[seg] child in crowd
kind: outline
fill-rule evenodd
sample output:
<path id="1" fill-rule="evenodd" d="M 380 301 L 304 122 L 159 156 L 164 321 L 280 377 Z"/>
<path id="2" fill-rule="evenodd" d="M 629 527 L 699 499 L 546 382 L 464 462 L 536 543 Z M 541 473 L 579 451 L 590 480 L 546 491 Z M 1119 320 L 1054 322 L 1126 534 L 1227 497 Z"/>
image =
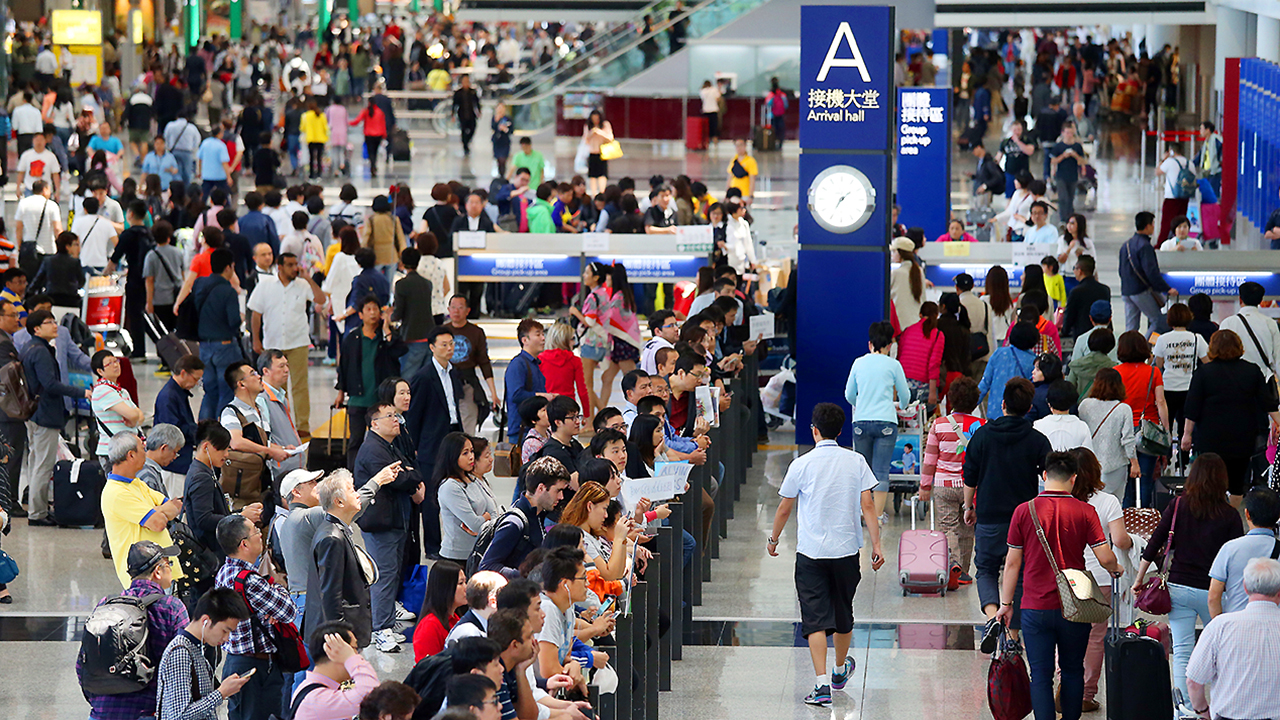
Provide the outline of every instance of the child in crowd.
<path id="1" fill-rule="evenodd" d="M 1056 312 L 1060 308 L 1065 306 L 1067 299 L 1064 279 L 1060 274 L 1060 265 L 1058 259 L 1048 254 L 1040 262 L 1044 275 L 1044 283 L 1047 294 L 1052 304 L 1052 310 Z"/>

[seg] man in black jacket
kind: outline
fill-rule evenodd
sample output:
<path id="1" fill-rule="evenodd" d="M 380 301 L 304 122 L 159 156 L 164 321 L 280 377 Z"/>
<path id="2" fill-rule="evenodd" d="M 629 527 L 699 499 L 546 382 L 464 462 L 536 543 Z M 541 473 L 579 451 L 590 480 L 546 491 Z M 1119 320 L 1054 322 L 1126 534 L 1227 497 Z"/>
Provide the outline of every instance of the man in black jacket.
<path id="1" fill-rule="evenodd" d="M 1089 313 L 1094 302 L 1098 300 L 1110 301 L 1111 291 L 1108 286 L 1099 282 L 1096 276 L 1096 259 L 1089 255 L 1082 255 L 1077 259 L 1074 271 L 1078 284 L 1069 295 L 1064 314 L 1063 328 L 1065 336 L 1077 338 L 1090 330 L 1093 326 Z"/>
<path id="2" fill-rule="evenodd" d="M 421 368 L 429 352 L 429 344 L 426 340 L 430 331 L 436 324 L 432 306 L 433 287 L 431 281 L 417 273 L 416 269 L 421 258 L 421 252 L 413 246 L 401 251 L 401 265 L 406 275 L 395 284 L 392 322 L 400 322 L 400 336 L 407 346 L 406 352 L 400 359 L 401 377 L 410 378 Z"/>
<path id="3" fill-rule="evenodd" d="M 510 580 L 521 577 L 519 567 L 531 551 L 542 546 L 544 537 L 543 524 L 544 515 L 559 505 L 569 484 L 569 473 L 555 458 L 540 458 L 531 462 L 523 471 L 523 492 L 511 507 L 514 512 L 503 515 L 478 569 L 497 572 Z"/>
<path id="4" fill-rule="evenodd" d="M 233 513 L 214 468 L 221 470 L 224 466 L 231 443 L 231 433 L 216 420 L 202 420 L 197 426 L 195 451 L 184 482 L 184 498 L 186 521 L 202 544 L 225 559 L 216 538 L 216 528 L 222 518 Z M 262 503 L 251 503 L 238 512 L 256 524 L 261 520 Z M 213 578 L 208 578 L 208 586 L 198 587 L 199 593 L 213 586 Z"/>
<path id="5" fill-rule="evenodd" d="M 460 87 L 454 92 L 452 100 L 452 112 L 457 117 L 461 130 L 461 139 L 465 155 L 470 155 L 470 144 L 476 130 L 477 120 L 480 114 L 480 103 L 478 95 L 471 85 L 470 75 L 462 75 Z"/>
<path id="6" fill-rule="evenodd" d="M 377 566 L 378 578 L 371 586 L 372 640 L 382 652 L 398 652 L 403 635 L 395 633 L 396 622 L 414 620 L 415 614 L 397 606 L 396 597 L 400 587 L 401 565 L 411 517 L 411 504 L 421 503 L 425 495 L 425 487 L 418 472 L 408 458 L 403 458 L 392 443 L 400 432 L 400 425 L 394 405 L 377 404 L 369 415 L 369 430 L 357 457 L 353 484 L 358 487 L 368 484 L 384 468 L 400 469 L 395 481 L 381 487 L 358 521 L 368 551 Z"/>
<path id="7" fill-rule="evenodd" d="M 995 618 L 1000 606 L 1000 575 L 1008 550 L 1007 538 L 1012 515 L 1017 506 L 1034 498 L 1039 493 L 1039 479 L 1052 448 L 1048 439 L 1024 417 L 1030 409 L 1035 392 L 1033 384 L 1024 378 L 1015 378 L 1007 382 L 1003 392 L 1003 417 L 992 420 L 975 432 L 967 446 L 963 467 L 965 523 L 975 526 L 975 547 L 974 560 L 979 601 L 988 619 L 981 646 L 983 653 L 993 653 L 1003 627 Z M 1022 591 L 1022 581 L 1019 577 L 1010 630 L 1016 632 L 1020 627 L 1019 605 Z"/>
<path id="8" fill-rule="evenodd" d="M 309 578 L 302 633 L 306 636 L 310 629 L 332 621 L 345 621 L 354 628 L 358 646 L 369 646 L 372 634 L 369 585 L 374 578 L 367 575 L 365 568 L 375 573 L 373 560 L 354 541 L 350 524 L 361 509 L 361 501 L 353 486 L 350 473 L 339 469 L 318 484 L 316 493 L 326 518 L 316 530 L 311 547 L 316 570 Z"/>
<path id="9" fill-rule="evenodd" d="M 29 420 L 31 461 L 29 465 L 31 472 L 29 480 L 30 513 L 29 526 L 51 526 L 56 525 L 49 508 L 52 490 L 51 481 L 56 461 L 59 435 L 66 424 L 68 414 L 62 398 L 90 398 L 91 391 L 78 389 L 63 382 L 51 342 L 57 337 L 59 325 L 48 310 L 35 310 L 27 316 L 26 327 L 32 338 L 21 358 L 30 396 L 38 399 L 37 408 Z"/>
<path id="10" fill-rule="evenodd" d="M 974 189 L 975 198 L 980 201 L 981 205 L 986 206 L 990 204 L 992 193 L 1003 193 L 1005 188 L 1005 175 L 993 158 L 989 156 L 981 142 L 973 146 L 972 153 L 977 162 L 977 169 L 974 175 Z"/>
<path id="11" fill-rule="evenodd" d="M 361 326 L 343 338 L 337 375 L 337 392 L 333 407 L 341 407 L 345 400 L 347 405 L 350 433 L 347 446 L 348 468 L 354 470 L 356 457 L 368 427 L 367 418 L 377 398 L 377 386 L 385 379 L 399 375 L 399 357 L 405 353 L 405 344 L 393 335 L 391 328 L 391 311 L 382 309 L 380 300 L 376 296 L 370 295 L 359 300 L 358 309 Z M 368 387 L 364 381 L 367 364 L 372 372 L 374 383 Z"/>
<path id="12" fill-rule="evenodd" d="M 455 348 L 454 336 L 448 325 L 435 327 L 427 337 L 431 356 L 410 380 L 411 394 L 410 406 L 405 421 L 410 431 L 416 434 L 417 465 L 428 476 L 435 467 L 436 455 L 442 440 L 449 432 L 462 432 L 460 403 L 463 396 L 461 374 L 450 364 Z M 441 539 L 438 500 L 434 491 L 427 494 L 427 501 L 422 507 L 422 544 L 427 557 L 433 559 L 439 556 Z"/>

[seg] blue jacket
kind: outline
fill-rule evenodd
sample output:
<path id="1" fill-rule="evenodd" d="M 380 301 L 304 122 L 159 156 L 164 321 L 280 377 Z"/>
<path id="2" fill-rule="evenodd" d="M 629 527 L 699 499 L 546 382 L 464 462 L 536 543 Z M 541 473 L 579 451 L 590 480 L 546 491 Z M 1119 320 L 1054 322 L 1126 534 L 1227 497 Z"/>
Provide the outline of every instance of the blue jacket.
<path id="1" fill-rule="evenodd" d="M 198 302 L 199 312 L 198 326 L 201 342 L 214 341 L 237 340 L 241 337 L 241 321 L 238 297 L 230 281 L 220 275 L 210 275 L 195 282 L 190 301 Z"/>
<path id="2" fill-rule="evenodd" d="M 531 551 L 542 546 L 544 535 L 541 517 L 525 497 L 522 493 L 510 509 L 521 511 L 523 519 L 509 518 L 503 521 L 495 531 L 491 542 L 484 554 L 479 566 L 480 570 L 499 572 L 510 580 L 520 576 L 518 568 Z"/>
<path id="3" fill-rule="evenodd" d="M 376 296 L 383 307 L 391 304 L 391 286 L 384 273 L 375 267 L 364 270 L 354 278 L 349 292 L 347 306 L 358 310 L 346 318 L 344 333 L 349 333 L 359 328 L 361 323 L 358 312 L 361 303 L 365 297 L 371 294 Z"/>
<path id="4" fill-rule="evenodd" d="M 1150 289 L 1163 293 L 1170 289 L 1160 272 L 1156 251 L 1152 245 L 1150 236 L 1135 233 L 1119 250 L 1119 274 L 1121 281 L 1121 296 L 1138 295 Z"/>
<path id="5" fill-rule="evenodd" d="M 171 378 L 165 384 L 156 396 L 154 416 L 154 424 L 166 423 L 174 425 L 181 430 L 186 441 L 176 457 L 165 470 L 173 473 L 185 475 L 190 467 L 197 429 L 197 425 L 191 406 L 192 393 L 182 388 Z"/>
<path id="6" fill-rule="evenodd" d="M 1028 351 L 1021 350 L 1012 346 L 997 348 L 989 361 L 979 384 L 980 397 L 987 397 L 987 418 L 998 418 L 1003 416 L 1002 404 L 1004 388 L 1008 381 L 1016 377 L 1022 377 L 1029 380 L 1034 369 L 1035 355 Z"/>
<path id="7" fill-rule="evenodd" d="M 41 427 L 61 430 L 66 424 L 68 414 L 62 398 L 84 398 L 84 391 L 64 383 L 54 353 L 53 347 L 44 339 L 35 336 L 22 354 L 22 362 L 27 381 L 29 393 L 38 398 L 38 405 L 30 421 Z"/>
<path id="8" fill-rule="evenodd" d="M 239 218 L 238 223 L 239 233 L 247 238 L 251 249 L 259 243 L 266 242 L 272 247 L 273 255 L 278 256 L 280 243 L 278 231 L 273 220 L 268 216 L 260 211 L 251 211 Z"/>
<path id="9" fill-rule="evenodd" d="M 512 443 L 518 445 L 520 441 L 519 434 L 521 422 L 518 409 L 521 402 L 541 392 L 546 392 L 546 380 L 540 368 L 540 361 L 523 349 L 509 364 L 504 375 L 505 401 L 508 417 L 508 436 L 513 438 Z"/>

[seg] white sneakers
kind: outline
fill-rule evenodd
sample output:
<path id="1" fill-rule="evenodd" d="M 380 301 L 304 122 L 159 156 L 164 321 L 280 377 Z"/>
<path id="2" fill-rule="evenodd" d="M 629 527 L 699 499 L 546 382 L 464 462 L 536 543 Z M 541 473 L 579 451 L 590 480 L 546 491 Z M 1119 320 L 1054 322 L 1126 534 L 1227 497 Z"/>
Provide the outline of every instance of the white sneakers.
<path id="1" fill-rule="evenodd" d="M 395 620 L 404 622 L 416 620 L 416 615 L 405 608 L 400 602 L 395 602 Z"/>
<path id="2" fill-rule="evenodd" d="M 403 640 L 403 635 L 397 633 L 390 629 L 384 629 L 372 633 L 372 643 L 376 646 L 379 651 L 386 653 L 398 653 L 400 650 L 400 644 Z"/>

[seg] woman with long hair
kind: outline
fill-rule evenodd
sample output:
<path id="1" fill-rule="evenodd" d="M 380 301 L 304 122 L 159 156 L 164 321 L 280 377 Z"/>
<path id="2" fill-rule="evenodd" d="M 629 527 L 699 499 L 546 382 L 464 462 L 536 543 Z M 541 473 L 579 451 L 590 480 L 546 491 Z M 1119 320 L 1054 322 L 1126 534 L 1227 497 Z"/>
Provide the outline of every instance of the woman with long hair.
<path id="1" fill-rule="evenodd" d="M 1096 259 L 1097 251 L 1093 239 L 1089 237 L 1086 218 L 1080 214 L 1072 214 L 1067 222 L 1064 234 L 1059 238 L 1056 256 L 1061 266 L 1074 268 L 1076 259 L 1083 255 L 1090 255 Z"/>
<path id="2" fill-rule="evenodd" d="M 353 279 L 362 272 L 354 256 L 360 247 L 357 229 L 347 225 L 338 232 L 338 243 L 339 251 L 333 257 L 328 267 L 321 288 L 329 299 L 329 306 L 332 310 L 329 320 L 330 335 L 327 350 L 328 358 L 323 362 L 327 364 L 335 364 L 338 350 L 343 334 L 335 316 L 346 309 Z"/>
<path id="3" fill-rule="evenodd" d="M 490 520 L 498 511 L 496 500 L 475 478 L 475 454 L 470 440 L 462 432 L 451 432 L 441 442 L 431 483 L 436 490 L 440 511 L 441 539 L 441 557 L 465 564 L 475 544 L 476 537 L 486 521 Z"/>
<path id="4" fill-rule="evenodd" d="M 443 324 L 448 311 L 448 299 L 452 296 L 447 267 L 451 264 L 444 259 L 436 256 L 438 249 L 438 240 L 433 232 L 425 231 L 417 234 L 414 239 L 421 256 L 417 266 L 417 273 L 431 282 L 432 288 L 432 313 L 437 324 Z"/>
<path id="5" fill-rule="evenodd" d="M 415 662 L 439 653 L 444 649 L 445 640 L 466 606 L 466 579 L 464 571 L 459 564 L 446 560 L 439 560 L 432 566 L 429 573 L 419 622 L 413 633 L 413 642 Z"/>
<path id="6" fill-rule="evenodd" d="M 1132 422 L 1136 430 L 1144 419 L 1158 424 L 1168 432 L 1169 426 L 1169 416 L 1162 372 L 1149 364 L 1151 349 L 1147 340 L 1139 331 L 1131 330 L 1121 334 L 1117 344 L 1117 358 L 1121 363 L 1114 368 L 1122 377 L 1126 391 L 1126 402 L 1132 410 Z M 1157 456 L 1139 451 L 1141 507 L 1151 507 L 1154 482 L 1153 474 L 1158 460 Z M 1134 507 L 1133 488 L 1128 488 L 1124 500 L 1124 507 Z M 1222 408 L 1215 406 L 1215 413 L 1222 412 Z"/>
<path id="7" fill-rule="evenodd" d="M 587 482 L 582 485 L 562 513 L 560 523 L 579 527 L 583 532 L 584 551 L 588 566 L 597 570 L 604 580 L 621 580 L 625 575 L 631 540 L 626 532 L 616 532 L 608 542 L 603 539 L 609 506 L 613 501 L 605 487 L 595 482 Z M 623 528 L 628 531 L 632 528 L 630 520 L 622 520 Z"/>
<path id="8" fill-rule="evenodd" d="M 393 213 L 400 222 L 405 236 L 412 239 L 414 222 L 412 214 L 415 206 L 411 191 L 408 186 L 399 186 L 396 192 Z"/>
<path id="9" fill-rule="evenodd" d="M 165 205 L 162 194 L 163 190 L 159 174 L 147 174 L 144 180 L 144 200 L 147 205 L 149 214 L 154 222 L 165 218 Z"/>
<path id="10" fill-rule="evenodd" d="M 589 152 L 588 159 L 588 192 L 593 195 L 603 191 L 608 183 L 608 163 L 601 155 L 601 146 L 615 140 L 611 125 L 600 109 L 592 109 L 585 125 L 583 137 L 583 142 L 587 144 Z"/>
<path id="11" fill-rule="evenodd" d="M 1088 448 L 1078 447 L 1069 451 L 1077 460 L 1077 472 L 1072 493 L 1073 497 L 1092 506 L 1097 513 L 1104 535 L 1114 548 L 1126 552 L 1134 543 L 1125 528 L 1123 513 L 1119 500 L 1105 490 L 1101 467 L 1096 456 Z M 1088 712 L 1096 711 L 1100 706 L 1096 698 L 1104 657 L 1104 642 L 1108 622 L 1092 623 L 1084 661 L 1084 688 L 1083 711 Z M 1086 569 L 1092 573 L 1105 598 L 1111 600 L 1111 577 L 1092 552 L 1085 552 L 1084 556 Z"/>
<path id="12" fill-rule="evenodd" d="M 1088 395 L 1079 405 L 1079 417 L 1088 425 L 1092 435 L 1092 442 L 1101 470 L 1104 489 L 1118 499 L 1123 498 L 1128 480 L 1139 476 L 1140 469 L 1136 453 L 1136 433 L 1125 401 L 1126 391 L 1123 379 L 1114 368 L 1101 368 L 1095 374 Z"/>
<path id="13" fill-rule="evenodd" d="M 937 328 L 938 316 L 938 306 L 932 302 L 926 302 L 921 305 L 918 320 L 904 330 L 900 336 L 898 357 L 912 391 L 912 400 L 926 401 L 931 413 L 938 403 L 938 381 L 941 371 L 945 338 Z"/>
<path id="14" fill-rule="evenodd" d="M 1008 273 L 1003 266 L 993 265 L 985 275 L 982 300 L 990 307 L 990 323 L 989 344 L 993 352 L 1000 346 L 1006 345 L 1009 327 L 1016 321 L 1017 313 L 1010 290 Z"/>
<path id="15" fill-rule="evenodd" d="M 366 105 L 357 117 L 349 122 L 349 126 L 363 125 L 364 143 L 369 164 L 370 178 L 377 174 L 377 155 L 382 144 L 387 138 L 387 129 L 386 117 L 375 101 L 377 95 L 371 94 Z"/>
<path id="16" fill-rule="evenodd" d="M 639 361 L 639 350 L 642 344 L 636 310 L 635 299 L 624 264 L 616 263 L 612 266 L 609 281 L 609 289 L 612 294 L 605 314 L 611 337 L 610 365 L 602 372 L 602 389 L 595 407 L 603 407 L 608 405 L 614 378 L 620 371 L 624 374 L 634 369 Z"/>
<path id="17" fill-rule="evenodd" d="M 1134 597 L 1144 583 L 1148 569 L 1162 554 L 1169 534 L 1174 533 L 1171 548 L 1172 562 L 1168 569 L 1168 590 L 1172 604 L 1168 619 L 1173 641 L 1173 675 L 1175 688 L 1187 699 L 1186 668 L 1195 643 L 1196 618 L 1206 625 L 1212 620 L 1208 605 L 1210 582 L 1209 571 L 1218 552 L 1225 543 L 1244 534 L 1240 515 L 1227 499 L 1228 483 L 1228 467 L 1221 456 L 1208 452 L 1199 455 L 1189 470 L 1183 493 L 1165 508 L 1160 521 L 1147 544 L 1133 582 Z"/>
<path id="18" fill-rule="evenodd" d="M 665 459 L 665 441 L 663 419 L 656 415 L 637 415 L 631 425 L 629 439 L 635 452 L 628 452 L 626 472 L 628 478 L 645 478 L 654 476 L 656 461 Z"/>
<path id="19" fill-rule="evenodd" d="M 891 245 L 891 262 L 896 264 L 890 275 L 890 298 L 894 314 L 896 333 L 900 334 L 919 320 L 921 306 L 925 298 L 925 289 L 923 272 L 916 261 L 915 244 L 910 238 L 900 237 L 894 239 Z"/>
<path id="20" fill-rule="evenodd" d="M 1037 263 L 1024 266 L 1021 283 L 1021 295 L 1025 295 L 1029 292 L 1034 291 L 1042 292 L 1048 299 L 1048 291 L 1045 284 L 1043 268 Z"/>
<path id="21" fill-rule="evenodd" d="M 506 167 L 511 149 L 511 138 L 514 127 L 506 104 L 502 102 L 497 102 L 494 107 L 491 123 L 493 155 L 497 166 L 497 177 L 506 177 Z"/>
<path id="22" fill-rule="evenodd" d="M 579 338 L 579 349 L 590 407 L 604 407 L 594 389 L 595 372 L 598 365 L 606 359 L 610 345 L 610 339 L 605 326 L 610 297 L 609 290 L 609 266 L 599 261 L 593 261 L 583 270 L 582 279 L 584 294 L 581 307 L 571 306 L 570 312 L 585 328 Z"/>

